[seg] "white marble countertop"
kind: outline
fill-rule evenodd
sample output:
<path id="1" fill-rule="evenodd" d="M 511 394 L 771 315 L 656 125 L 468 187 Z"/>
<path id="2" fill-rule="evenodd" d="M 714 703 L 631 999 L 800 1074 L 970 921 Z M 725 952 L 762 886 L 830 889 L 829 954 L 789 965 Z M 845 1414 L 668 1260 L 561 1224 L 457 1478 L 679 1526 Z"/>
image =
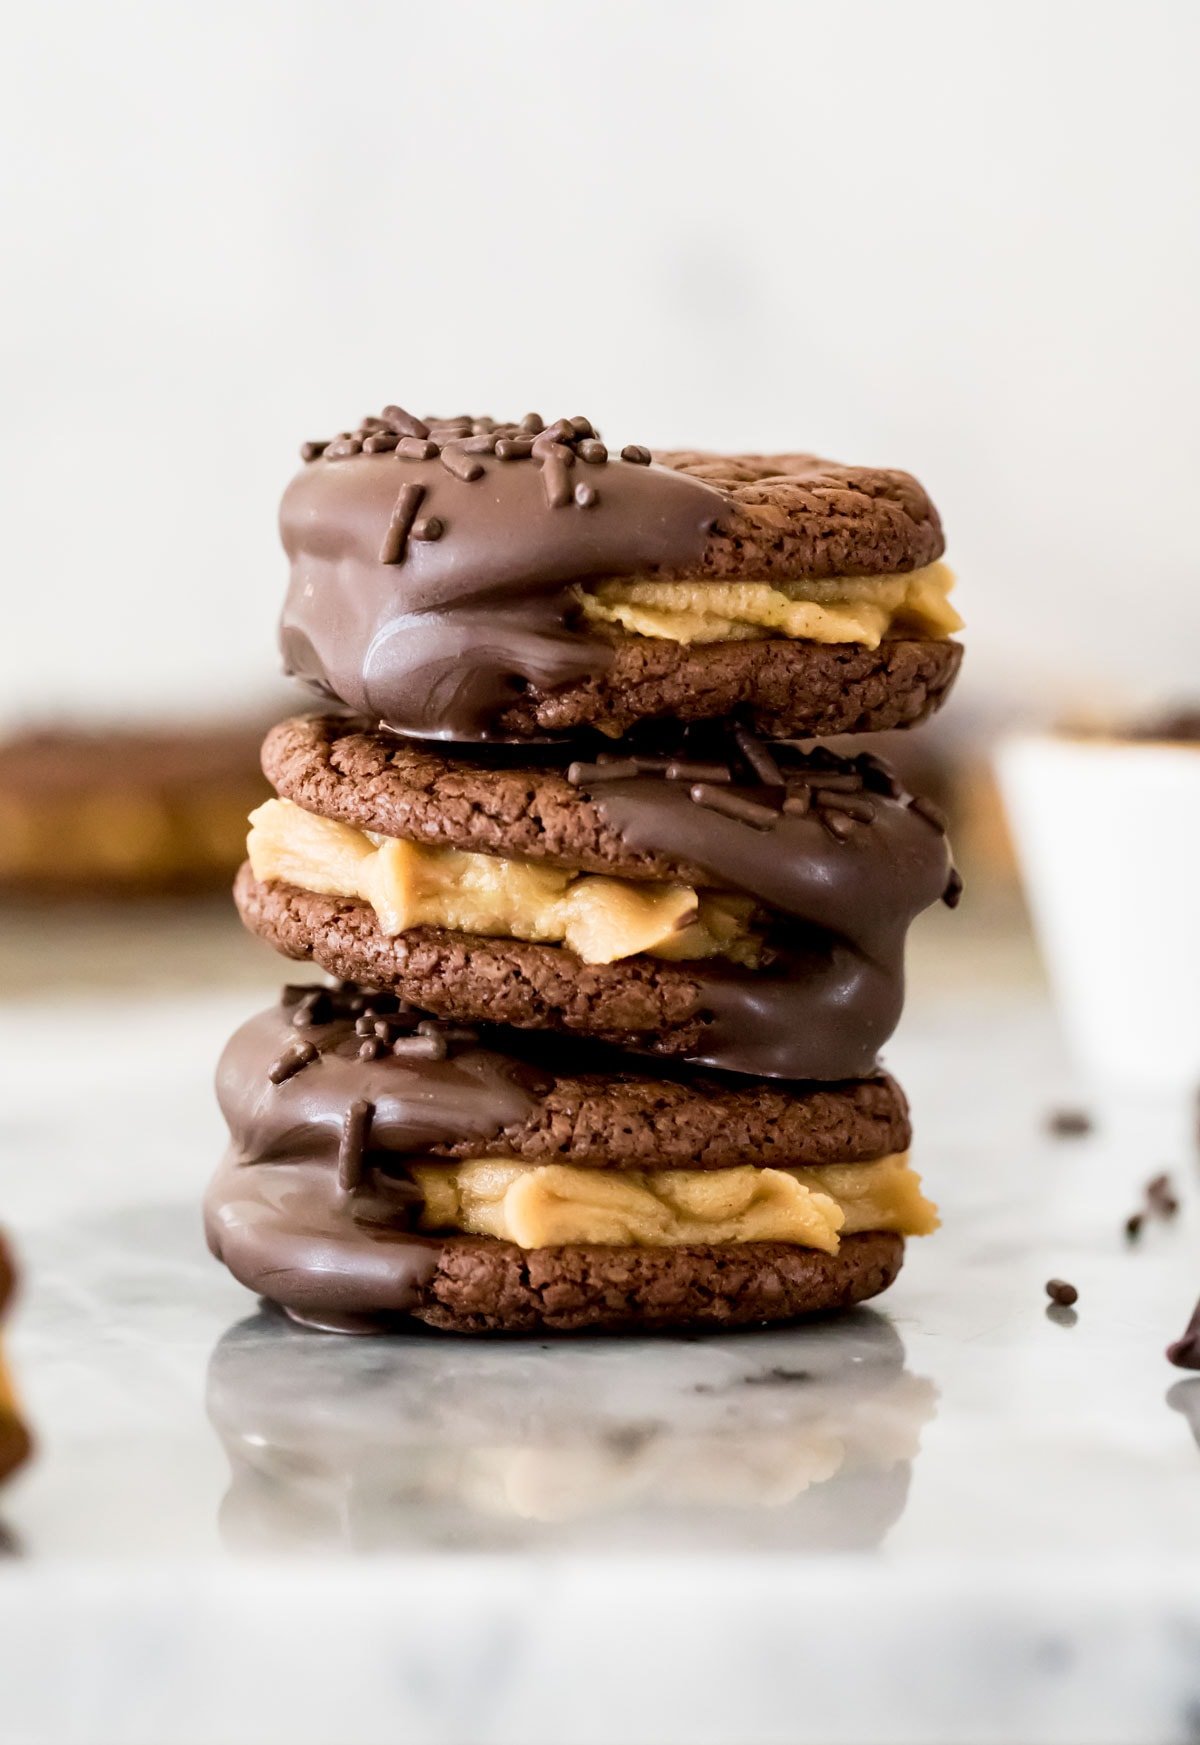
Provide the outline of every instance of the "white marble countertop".
<path id="1" fill-rule="evenodd" d="M 466 1745 L 756 1745 L 908 1741 L 1181 1742 L 1200 1736 L 1200 1383 L 1162 1360 L 1200 1288 L 1196 1158 L 1166 1112 L 1114 1103 L 1094 1137 L 1052 1140 L 1043 1118 L 1071 1092 L 1052 1023 L 1020 943 L 971 949 L 969 924 L 955 956 L 921 953 L 907 1021 L 889 1056 L 914 1101 L 919 1162 L 946 1218 L 941 1236 L 912 1246 L 902 1279 L 877 1309 L 806 1329 L 692 1340 L 476 1343 L 432 1336 L 358 1342 L 300 1333 L 265 1315 L 205 1254 L 196 1206 L 222 1137 L 208 1089 L 209 1062 L 256 997 L 245 985 L 103 990 L 85 976 L 67 1004 L 1 1002 L 0 1208 L 20 1247 L 28 1282 L 9 1342 L 41 1456 L 0 1500 L 12 1554 L 0 1558 L 0 1739 L 23 1745 Z M 1121 1228 L 1148 1175 L 1172 1167 L 1186 1208 L 1130 1251 Z M 1048 1315 L 1042 1283 L 1054 1273 L 1080 1287 L 1075 1324 Z"/>

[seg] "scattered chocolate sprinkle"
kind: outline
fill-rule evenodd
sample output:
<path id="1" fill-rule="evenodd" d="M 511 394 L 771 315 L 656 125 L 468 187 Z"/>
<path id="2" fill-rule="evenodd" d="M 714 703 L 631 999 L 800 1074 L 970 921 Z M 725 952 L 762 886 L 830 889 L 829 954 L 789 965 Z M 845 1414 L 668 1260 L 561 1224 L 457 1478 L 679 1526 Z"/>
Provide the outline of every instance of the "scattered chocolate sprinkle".
<path id="1" fill-rule="evenodd" d="M 375 432 L 364 441 L 362 447 L 364 453 L 372 454 L 392 451 L 398 447 L 399 439 L 394 432 Z"/>
<path id="2" fill-rule="evenodd" d="M 963 894 L 964 884 L 962 877 L 957 868 L 952 868 L 949 881 L 943 894 L 942 900 L 947 907 L 952 910 L 957 908 Z"/>
<path id="3" fill-rule="evenodd" d="M 594 487 L 582 481 L 575 487 L 574 494 L 575 502 L 582 508 L 594 506 L 598 500 L 598 494 Z"/>
<path id="4" fill-rule="evenodd" d="M 544 428 L 543 420 L 538 413 L 532 412 L 525 415 L 520 422 L 520 429 L 524 432 L 535 435 L 540 433 Z"/>
<path id="5" fill-rule="evenodd" d="M 576 439 L 594 439 L 597 435 L 590 420 L 582 416 L 575 416 L 566 421 L 569 425 L 573 434 Z"/>
<path id="6" fill-rule="evenodd" d="M 812 795 L 811 790 L 802 787 L 788 793 L 783 803 L 783 811 L 786 815 L 804 817 L 810 814 L 812 803 Z"/>
<path id="7" fill-rule="evenodd" d="M 498 458 L 504 461 L 529 458 L 533 451 L 533 438 L 529 436 L 520 437 L 504 437 L 497 439 L 494 452 Z"/>
<path id="8" fill-rule="evenodd" d="M 354 1027 L 357 1036 L 364 1037 L 374 1034 L 374 1018 L 364 1013 L 356 1018 Z"/>
<path id="9" fill-rule="evenodd" d="M 395 1031 L 395 1022 L 389 1017 L 383 1017 L 373 1020 L 373 1034 L 386 1044 L 390 1044 L 394 1037 Z"/>
<path id="10" fill-rule="evenodd" d="M 772 787 L 784 787 L 785 779 L 782 771 L 766 744 L 747 728 L 737 724 L 733 731 L 734 740 L 744 760 L 761 782 Z"/>
<path id="11" fill-rule="evenodd" d="M 1166 1356 L 1171 1363 L 1178 1367 L 1190 1369 L 1200 1369 L 1200 1302 L 1198 1302 L 1182 1336 L 1166 1348 Z"/>
<path id="12" fill-rule="evenodd" d="M 279 1085 L 291 1077 L 318 1056 L 318 1051 L 312 1043 L 306 1040 L 299 1040 L 290 1044 L 268 1070 L 268 1078 L 272 1084 Z"/>
<path id="13" fill-rule="evenodd" d="M 1078 1300 L 1078 1290 L 1074 1285 L 1062 1279 L 1052 1278 L 1046 1282 L 1045 1289 L 1047 1295 L 1054 1304 L 1063 1307 L 1072 1307 Z"/>
<path id="14" fill-rule="evenodd" d="M 307 441 L 301 444 L 300 454 L 303 461 L 307 463 L 312 461 L 324 454 L 329 446 L 328 442 L 322 441 Z"/>
<path id="15" fill-rule="evenodd" d="M 425 493 L 425 487 L 412 481 L 401 486 L 379 554 L 380 564 L 393 564 L 402 561 L 407 544 L 408 534 Z"/>
<path id="16" fill-rule="evenodd" d="M 944 812 L 933 802 L 921 796 L 910 799 L 909 808 L 943 834 L 947 833 L 948 821 Z M 890 772 L 884 771 L 890 778 Z"/>
<path id="17" fill-rule="evenodd" d="M 439 540 L 444 532 L 444 523 L 439 517 L 429 517 L 416 521 L 412 527 L 410 537 L 416 540 L 424 542 Z"/>
<path id="18" fill-rule="evenodd" d="M 351 1192 L 360 1186 L 363 1178 L 365 1154 L 374 1114 L 374 1105 L 366 1099 L 353 1102 L 346 1111 L 339 1147 L 337 1173 L 338 1185 L 345 1192 Z"/>
<path id="19" fill-rule="evenodd" d="M 622 448 L 621 457 L 624 461 L 640 465 L 648 465 L 651 461 L 651 452 L 642 445 L 630 444 Z"/>
<path id="20" fill-rule="evenodd" d="M 484 470 L 483 463 L 465 452 L 463 447 L 456 443 L 449 443 L 439 451 L 441 463 L 452 475 L 464 482 L 472 482 L 483 476 Z"/>
<path id="21" fill-rule="evenodd" d="M 383 1051 L 383 1046 L 378 1037 L 372 1034 L 366 1037 L 361 1044 L 358 1051 L 358 1057 L 365 1061 L 374 1061 L 378 1059 Z"/>
<path id="22" fill-rule="evenodd" d="M 328 445 L 325 451 L 325 458 L 332 459 L 350 457 L 359 454 L 362 450 L 362 444 L 359 439 L 352 437 L 340 437 Z"/>
<path id="23" fill-rule="evenodd" d="M 393 1042 L 391 1050 L 394 1057 L 406 1059 L 443 1060 L 447 1053 L 447 1045 L 443 1035 L 404 1035 Z"/>
<path id="24" fill-rule="evenodd" d="M 594 438 L 589 438 L 579 442 L 577 452 L 583 461 L 590 464 L 601 464 L 608 460 L 608 450 L 604 443 Z"/>
<path id="25" fill-rule="evenodd" d="M 1174 1217 L 1179 1212 L 1179 1202 L 1174 1192 L 1170 1177 L 1167 1173 L 1163 1172 L 1152 1178 L 1146 1185 L 1145 1194 L 1148 1205 L 1158 1215 L 1168 1219 Z"/>
<path id="26" fill-rule="evenodd" d="M 1077 1109 L 1062 1109 L 1052 1113 L 1047 1122 L 1048 1131 L 1055 1137 L 1079 1137 L 1089 1135 L 1093 1130 L 1093 1120 L 1085 1111 Z"/>
<path id="27" fill-rule="evenodd" d="M 461 442 L 461 451 L 468 454 L 494 454 L 498 438 L 489 431 L 476 433 Z"/>
<path id="28" fill-rule="evenodd" d="M 774 808 L 751 799 L 739 793 L 727 791 L 719 785 L 708 783 L 699 783 L 690 788 L 690 796 L 693 801 L 709 810 L 759 828 L 765 828 L 777 822 L 780 813 Z"/>
<path id="29" fill-rule="evenodd" d="M 1132 1214 L 1125 1221 L 1124 1230 L 1127 1240 L 1133 1242 L 1137 1240 L 1143 1229 L 1145 1221 L 1145 1214 L 1139 1211 Z"/>
<path id="30" fill-rule="evenodd" d="M 305 999 L 314 989 L 313 984 L 285 984 L 281 989 L 279 1004 L 284 1007 L 290 1007 Z M 314 991 L 326 991 L 318 988 Z"/>

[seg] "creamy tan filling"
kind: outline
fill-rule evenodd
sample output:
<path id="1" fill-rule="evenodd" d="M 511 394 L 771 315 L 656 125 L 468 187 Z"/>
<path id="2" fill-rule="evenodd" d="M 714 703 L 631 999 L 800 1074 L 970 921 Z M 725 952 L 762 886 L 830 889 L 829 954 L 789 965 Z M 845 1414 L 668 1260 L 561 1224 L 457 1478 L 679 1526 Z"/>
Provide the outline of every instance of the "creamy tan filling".
<path id="1" fill-rule="evenodd" d="M 251 813 L 247 850 L 255 878 L 282 880 L 309 891 L 358 899 L 371 905 L 386 936 L 424 925 L 482 935 L 565 945 L 585 963 L 603 964 L 641 953 L 678 960 L 724 955 L 751 966 L 758 961 L 759 943 L 752 931 L 754 904 L 735 894 L 701 893 L 684 884 L 643 883 L 555 868 L 541 862 L 432 847 L 370 833 L 308 812 L 291 801 L 275 798 Z"/>
<path id="2" fill-rule="evenodd" d="M 864 1164 L 842 1164 L 812 1170 L 742 1167 L 717 1170 L 621 1171 L 560 1165 L 538 1165 L 484 1158 L 453 1165 L 415 1165 L 410 1169 L 425 1198 L 420 1227 L 496 1237 L 529 1248 L 578 1243 L 654 1246 L 693 1243 L 788 1242 L 836 1254 L 841 1236 L 867 1230 L 886 1230 L 905 1235 L 925 1235 L 938 1227 L 937 1208 L 923 1195 L 919 1176 L 909 1166 L 907 1153 Z"/>
<path id="3" fill-rule="evenodd" d="M 768 635 L 826 643 L 854 642 L 873 649 L 890 633 L 942 638 L 963 627 L 962 620 L 947 598 L 955 582 L 952 570 L 939 561 L 903 575 L 762 582 L 658 581 L 650 578 L 610 579 L 576 591 L 585 617 L 592 623 L 612 625 L 627 633 L 684 643 L 755 639 Z"/>

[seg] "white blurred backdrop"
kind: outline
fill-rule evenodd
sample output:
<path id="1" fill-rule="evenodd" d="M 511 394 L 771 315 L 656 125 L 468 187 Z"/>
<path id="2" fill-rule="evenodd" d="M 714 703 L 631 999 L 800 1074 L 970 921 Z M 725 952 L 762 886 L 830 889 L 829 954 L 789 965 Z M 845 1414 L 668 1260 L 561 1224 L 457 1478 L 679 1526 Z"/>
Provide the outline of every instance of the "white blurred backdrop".
<path id="1" fill-rule="evenodd" d="M 240 710 L 267 694 L 275 668 L 273 625 L 284 580 L 273 515 L 301 438 L 326 435 L 393 398 L 420 410 L 587 413 L 618 441 L 764 448 L 810 446 L 841 459 L 910 466 L 943 508 L 969 622 L 970 660 L 961 703 L 976 713 L 1051 712 L 1080 699 L 1199 689 L 1200 121 L 1196 94 L 1200 9 L 1192 0 L 863 3 L 831 7 L 826 0 L 457 0 L 452 4 L 248 0 L 169 4 L 45 0 L 8 11 L 0 83 L 4 532 L 1 720 Z"/>

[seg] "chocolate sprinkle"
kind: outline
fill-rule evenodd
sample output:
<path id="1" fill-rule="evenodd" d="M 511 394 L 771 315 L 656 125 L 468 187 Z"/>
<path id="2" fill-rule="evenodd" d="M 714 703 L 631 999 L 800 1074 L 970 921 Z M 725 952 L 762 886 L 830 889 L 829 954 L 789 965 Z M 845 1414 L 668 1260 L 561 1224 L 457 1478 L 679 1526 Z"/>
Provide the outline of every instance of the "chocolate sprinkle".
<path id="1" fill-rule="evenodd" d="M 923 818 L 942 834 L 946 834 L 948 827 L 948 821 L 944 812 L 933 802 L 921 796 L 916 796 L 909 801 L 910 809 Z"/>
<path id="2" fill-rule="evenodd" d="M 1089 1135 L 1093 1130 L 1093 1120 L 1085 1111 L 1077 1109 L 1062 1109 L 1052 1113 L 1047 1122 L 1048 1131 L 1055 1137 L 1079 1137 Z"/>
<path id="3" fill-rule="evenodd" d="M 956 909 L 960 902 L 964 887 L 963 879 L 957 868 L 952 868 L 950 877 L 942 899 L 945 905 L 951 910 Z"/>
<path id="4" fill-rule="evenodd" d="M 1173 1365 L 1183 1368 L 1200 1370 L 1200 1302 L 1198 1302 L 1182 1336 L 1166 1348 L 1166 1357 Z"/>
<path id="5" fill-rule="evenodd" d="M 322 1024 L 328 1021 L 331 1010 L 329 994 L 325 988 L 315 988 L 306 992 L 296 1005 L 291 1017 L 292 1025 L 299 1028 Z"/>
<path id="6" fill-rule="evenodd" d="M 698 783 L 691 788 L 690 796 L 693 801 L 707 809 L 744 823 L 760 828 L 768 827 L 778 821 L 779 814 L 775 808 L 762 804 L 739 793 L 727 791 L 719 785 L 708 783 Z"/>
<path id="7" fill-rule="evenodd" d="M 393 564 L 402 561 L 407 544 L 408 534 L 425 493 L 425 487 L 412 481 L 401 486 L 379 554 L 380 564 Z"/>
<path id="8" fill-rule="evenodd" d="M 360 1186 L 363 1178 L 365 1154 L 374 1114 L 374 1104 L 363 1098 L 352 1103 L 346 1113 L 339 1146 L 337 1173 L 338 1185 L 345 1192 L 351 1192 Z"/>
<path id="9" fill-rule="evenodd" d="M 1045 1289 L 1047 1295 L 1054 1304 L 1063 1307 L 1072 1307 L 1078 1300 L 1078 1290 L 1074 1285 L 1067 1281 L 1055 1277 L 1046 1282 Z"/>
<path id="10" fill-rule="evenodd" d="M 418 1034 L 399 1037 L 392 1045 L 391 1051 L 394 1057 L 405 1059 L 419 1059 L 437 1061 L 444 1059 L 447 1053 L 447 1043 L 445 1037 L 439 1034 Z"/>
<path id="11" fill-rule="evenodd" d="M 318 1051 L 312 1043 L 306 1040 L 299 1040 L 288 1047 L 268 1069 L 268 1078 L 272 1084 L 279 1085 L 301 1070 L 305 1066 L 318 1057 Z"/>
<path id="12" fill-rule="evenodd" d="M 746 727 L 739 725 L 733 729 L 734 740 L 744 760 L 760 781 L 767 785 L 782 788 L 785 784 L 785 778 L 776 760 L 765 743 Z"/>
<path id="13" fill-rule="evenodd" d="M 598 494 L 594 488 L 584 481 L 575 486 L 574 495 L 575 502 L 581 507 L 586 508 L 595 505 L 598 500 Z"/>
<path id="14" fill-rule="evenodd" d="M 1124 1230 L 1127 1241 L 1135 1242 L 1141 1234 L 1145 1223 L 1145 1214 L 1139 1211 L 1132 1214 L 1125 1221 Z"/>
<path id="15" fill-rule="evenodd" d="M 423 542 L 439 540 L 445 530 L 443 521 L 437 517 L 428 517 L 415 522 L 411 530 L 410 538 Z"/>
<path id="16" fill-rule="evenodd" d="M 651 452 L 642 445 L 630 444 L 621 449 L 621 459 L 627 462 L 640 465 L 649 465 L 651 461 Z"/>
<path id="17" fill-rule="evenodd" d="M 572 786 L 583 786 L 598 782 L 621 780 L 637 776 L 640 772 L 637 759 L 625 759 L 604 763 L 571 762 L 566 773 L 566 779 Z"/>

